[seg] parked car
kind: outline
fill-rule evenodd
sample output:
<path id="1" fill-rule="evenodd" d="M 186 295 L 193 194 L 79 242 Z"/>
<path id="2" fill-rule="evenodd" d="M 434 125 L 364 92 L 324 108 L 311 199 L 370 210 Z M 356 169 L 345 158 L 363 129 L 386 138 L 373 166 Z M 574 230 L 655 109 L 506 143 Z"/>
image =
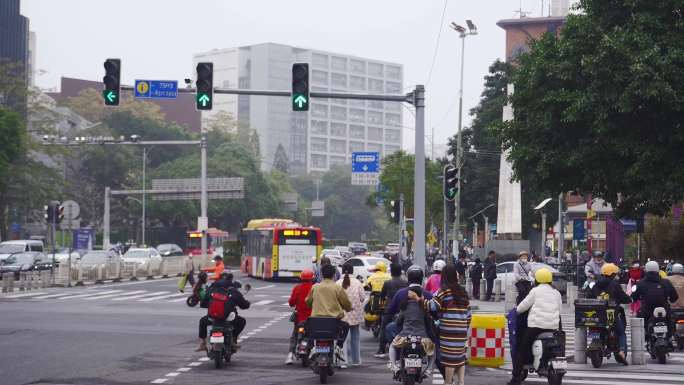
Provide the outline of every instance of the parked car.
<path id="1" fill-rule="evenodd" d="M 497 264 L 497 278 L 502 281 L 502 291 L 504 292 L 515 285 L 514 278 L 513 268 L 517 261 L 509 261 Z M 552 271 L 553 277 L 553 286 L 557 288 L 561 293 L 565 293 L 567 288 L 567 277 L 565 273 L 561 273 L 555 268 L 543 263 L 534 262 L 530 264 L 532 277 L 536 271 L 541 268 L 546 268 Z"/>
<path id="2" fill-rule="evenodd" d="M 85 267 L 91 267 L 103 264 L 115 264 L 117 263 L 123 266 L 123 257 L 119 254 L 113 251 L 94 250 L 89 252 L 82 256 L 79 262 L 80 266 Z"/>
<path id="3" fill-rule="evenodd" d="M 361 256 L 358 256 L 351 258 L 346 262 L 352 265 L 354 269 L 354 276 L 365 284 L 368 277 L 375 271 L 374 267 L 377 262 L 383 262 L 387 263 L 386 259 L 381 257 Z"/>
<path id="4" fill-rule="evenodd" d="M 163 257 L 181 256 L 185 255 L 181 247 L 176 244 L 159 244 L 156 249 L 161 255 Z"/>
<path id="5" fill-rule="evenodd" d="M 26 252 L 22 252 L 13 254 L 3 260 L 0 266 L 0 273 L 14 273 L 17 280 L 19 278 L 20 272 L 27 271 L 32 271 L 49 270 L 52 266 L 52 262 L 41 252 L 30 251 Z"/>
<path id="6" fill-rule="evenodd" d="M 368 247 L 366 243 L 358 242 L 350 242 L 349 241 L 348 246 L 352 251 L 354 255 L 358 255 L 366 253 L 368 251 Z"/>
<path id="7" fill-rule="evenodd" d="M 5 241 L 0 243 L 0 261 L 1 261 L 13 254 L 17 253 L 34 251 L 37 252 L 44 252 L 44 243 L 40 240 L 13 240 L 11 241 Z"/>
<path id="8" fill-rule="evenodd" d="M 323 249 L 321 252 L 321 257 L 325 256 L 329 258 L 334 266 L 341 266 L 345 261 L 345 260 L 340 251 L 336 249 Z"/>
<path id="9" fill-rule="evenodd" d="M 54 254 L 55 265 L 58 265 L 62 263 L 68 263 L 69 255 L 71 255 L 71 262 L 72 266 L 76 264 L 82 256 L 83 254 L 76 250 L 71 250 L 67 248 L 58 248 Z M 48 259 L 52 260 L 53 253 L 47 253 Z"/>
<path id="10" fill-rule="evenodd" d="M 352 251 L 349 247 L 345 246 L 335 246 L 334 249 L 339 250 L 345 260 L 350 258 L 354 256 L 353 252 Z"/>
<path id="11" fill-rule="evenodd" d="M 161 263 L 162 257 L 160 253 L 154 248 L 129 248 L 122 258 L 124 262 L 133 262 L 137 263 L 139 269 L 145 270 L 151 267 L 154 270 L 159 269 Z"/>
<path id="12" fill-rule="evenodd" d="M 399 254 L 400 250 L 400 246 L 399 243 L 388 243 L 385 247 L 385 253 L 389 255 L 394 255 Z"/>

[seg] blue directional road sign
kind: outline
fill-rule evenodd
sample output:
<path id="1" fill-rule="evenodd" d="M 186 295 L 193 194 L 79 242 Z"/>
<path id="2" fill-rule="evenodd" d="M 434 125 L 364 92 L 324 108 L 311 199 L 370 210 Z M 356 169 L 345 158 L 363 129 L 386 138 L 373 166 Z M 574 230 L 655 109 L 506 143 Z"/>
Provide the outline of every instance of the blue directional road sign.
<path id="1" fill-rule="evenodd" d="M 135 98 L 142 99 L 176 99 L 178 94 L 178 81 L 154 80 L 135 80 L 134 94 Z"/>
<path id="2" fill-rule="evenodd" d="M 573 240 L 581 240 L 585 239 L 586 236 L 585 231 L 585 221 L 582 219 L 575 219 L 573 222 Z"/>
<path id="3" fill-rule="evenodd" d="M 352 173 L 379 173 L 380 165 L 380 157 L 378 152 L 352 152 Z"/>

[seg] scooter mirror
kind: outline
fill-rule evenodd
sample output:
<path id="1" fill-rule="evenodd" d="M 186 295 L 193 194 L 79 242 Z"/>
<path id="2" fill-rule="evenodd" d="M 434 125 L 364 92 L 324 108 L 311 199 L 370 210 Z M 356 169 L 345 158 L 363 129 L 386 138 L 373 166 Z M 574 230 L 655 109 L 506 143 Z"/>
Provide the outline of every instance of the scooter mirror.
<path id="1" fill-rule="evenodd" d="M 592 289 L 593 289 L 593 288 L 595 284 L 595 282 L 592 282 L 589 284 L 589 288 Z"/>
<path id="2" fill-rule="evenodd" d="M 252 288 L 252 286 L 248 283 L 246 284 L 245 284 L 243 288 L 244 288 L 245 293 L 249 292 Z"/>

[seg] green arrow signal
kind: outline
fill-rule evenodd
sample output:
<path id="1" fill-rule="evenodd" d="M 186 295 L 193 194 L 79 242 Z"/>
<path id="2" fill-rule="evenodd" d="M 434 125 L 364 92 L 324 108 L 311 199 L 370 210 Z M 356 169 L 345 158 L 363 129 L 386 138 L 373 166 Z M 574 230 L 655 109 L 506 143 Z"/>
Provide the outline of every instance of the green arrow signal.
<path id="1" fill-rule="evenodd" d="M 198 102 L 202 104 L 203 107 L 206 107 L 210 100 L 209 96 L 207 94 L 203 94 L 198 97 Z"/>
<path id="2" fill-rule="evenodd" d="M 112 103 L 114 103 L 117 97 L 117 95 L 115 91 L 113 90 L 108 90 L 104 91 L 104 96 L 107 102 Z"/>
<path id="3" fill-rule="evenodd" d="M 301 94 L 296 97 L 295 98 L 293 102 L 297 105 L 298 108 L 302 108 L 303 106 L 304 105 L 308 103 L 307 98 Z"/>

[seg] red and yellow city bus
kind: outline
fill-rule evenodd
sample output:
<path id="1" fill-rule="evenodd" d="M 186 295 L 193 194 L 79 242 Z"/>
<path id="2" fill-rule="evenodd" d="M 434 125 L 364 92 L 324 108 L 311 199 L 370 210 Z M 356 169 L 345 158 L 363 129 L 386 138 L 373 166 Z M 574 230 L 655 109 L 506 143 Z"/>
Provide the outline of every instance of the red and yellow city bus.
<path id="1" fill-rule="evenodd" d="M 265 279 L 276 279 L 286 277 L 298 277 L 303 269 L 312 267 L 312 259 L 319 256 L 323 246 L 321 230 L 315 227 L 303 226 L 291 220 L 283 219 L 256 219 L 250 221 L 242 231 L 240 238 L 242 244 L 241 271 L 249 276 Z"/>
<path id="2" fill-rule="evenodd" d="M 228 240 L 229 232 L 214 228 L 209 228 L 206 233 L 207 235 L 207 255 L 212 258 L 217 255 L 223 257 L 224 250 L 223 245 L 224 241 Z M 201 231 L 188 231 L 187 234 L 186 254 L 194 256 L 201 255 L 202 251 L 201 247 L 202 233 Z"/>

